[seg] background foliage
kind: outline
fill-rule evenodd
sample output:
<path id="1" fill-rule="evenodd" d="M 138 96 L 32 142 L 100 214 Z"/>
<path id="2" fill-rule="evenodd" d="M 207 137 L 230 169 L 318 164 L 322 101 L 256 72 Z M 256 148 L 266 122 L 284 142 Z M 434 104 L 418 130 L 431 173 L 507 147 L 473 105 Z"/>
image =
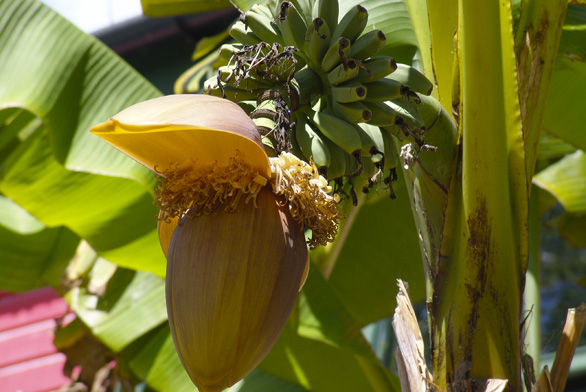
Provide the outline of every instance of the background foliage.
<path id="1" fill-rule="evenodd" d="M 143 381 L 152 389 L 164 391 L 194 390 L 177 358 L 167 324 L 164 297 L 165 260 L 158 241 L 152 191 L 156 179 L 149 171 L 88 133 L 89 128 L 134 103 L 161 95 L 153 86 L 96 39 L 80 31 L 36 0 L 0 0 L 0 148 L 0 290 L 23 291 L 46 285 L 54 286 L 66 299 L 83 324 L 83 332 L 96 338 L 118 361 L 120 372 L 137 384 Z M 345 208 L 348 218 L 338 242 L 312 254 L 312 269 L 288 325 L 272 352 L 251 375 L 232 389 L 243 391 L 273 390 L 294 391 L 400 391 L 397 377 L 379 359 L 360 328 L 391 316 L 395 308 L 396 278 L 408 281 L 413 302 L 425 299 L 425 286 L 417 234 L 405 187 L 399 184 L 394 202 L 384 190 L 361 199 L 358 209 Z M 548 221 L 573 247 L 586 247 L 586 139 L 582 92 L 586 90 L 586 12 L 584 6 L 574 4 L 568 9 L 546 109 L 534 183 Z M 359 2 L 370 11 L 370 24 L 384 31 L 388 41 L 384 51 L 403 63 L 425 62 L 417 50 L 421 37 L 411 20 L 425 2 L 413 0 L 368 0 Z M 206 10 L 219 6 L 220 2 L 143 0 L 144 11 L 155 16 Z M 71 328 L 61 331 L 61 348 L 73 347 L 80 339 L 79 330 Z M 583 286 L 586 279 L 584 269 L 577 268 L 569 277 Z M 341 14 L 359 1 L 341 0 Z M 255 2 L 237 1 L 238 6 L 245 9 Z M 327 280 L 319 271 L 327 268 Z"/>

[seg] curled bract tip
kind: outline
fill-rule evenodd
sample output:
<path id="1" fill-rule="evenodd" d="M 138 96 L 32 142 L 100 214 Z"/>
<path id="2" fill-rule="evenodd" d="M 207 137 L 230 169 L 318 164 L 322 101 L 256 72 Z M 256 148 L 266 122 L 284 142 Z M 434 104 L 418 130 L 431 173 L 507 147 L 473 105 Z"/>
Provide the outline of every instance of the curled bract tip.
<path id="1" fill-rule="evenodd" d="M 243 159 L 265 177 L 270 177 L 270 169 L 267 155 L 264 151 L 260 135 L 254 123 L 238 105 L 228 100 L 201 94 L 181 94 L 160 97 L 135 104 L 122 111 L 103 123 L 93 127 L 90 131 L 153 171 L 161 173 L 173 165 L 185 168 L 196 162 L 201 165 L 214 163 L 225 167 L 238 150 Z"/>

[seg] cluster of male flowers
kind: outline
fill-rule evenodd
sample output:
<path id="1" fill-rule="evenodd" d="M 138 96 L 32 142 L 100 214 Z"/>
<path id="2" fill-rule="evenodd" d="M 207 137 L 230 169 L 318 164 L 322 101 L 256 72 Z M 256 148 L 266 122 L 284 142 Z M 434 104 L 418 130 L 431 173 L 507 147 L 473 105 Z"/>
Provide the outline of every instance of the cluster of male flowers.
<path id="1" fill-rule="evenodd" d="M 252 371 L 269 352 L 286 323 L 309 268 L 308 248 L 332 241 L 337 232 L 339 213 L 327 181 L 317 173 L 317 169 L 288 153 L 270 159 L 265 152 L 256 125 L 238 105 L 230 101 L 206 95 L 171 95 L 139 103 L 126 109 L 104 123 L 93 127 L 91 131 L 157 174 L 162 182 L 155 189 L 155 203 L 160 210 L 158 228 L 160 243 L 167 258 L 166 297 L 169 323 L 178 354 L 191 379 L 201 392 L 217 392 L 229 387 Z M 311 237 L 307 242 L 304 231 L 311 228 Z"/>

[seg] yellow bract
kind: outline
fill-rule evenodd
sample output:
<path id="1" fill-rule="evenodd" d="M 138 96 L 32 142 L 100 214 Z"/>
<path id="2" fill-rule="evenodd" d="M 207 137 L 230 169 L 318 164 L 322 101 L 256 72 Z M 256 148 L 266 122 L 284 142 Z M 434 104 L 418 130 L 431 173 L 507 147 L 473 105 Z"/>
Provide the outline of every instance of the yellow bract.
<path id="1" fill-rule="evenodd" d="M 111 119 L 92 128 L 91 132 L 99 136 L 127 155 L 154 171 L 161 173 L 168 169 L 178 167 L 183 169 L 198 165 L 207 165 L 215 162 L 219 166 L 226 166 L 237 151 L 242 159 L 264 176 L 270 178 L 270 165 L 254 123 L 238 105 L 228 100 L 204 95 L 170 95 L 135 104 L 116 115 Z"/>

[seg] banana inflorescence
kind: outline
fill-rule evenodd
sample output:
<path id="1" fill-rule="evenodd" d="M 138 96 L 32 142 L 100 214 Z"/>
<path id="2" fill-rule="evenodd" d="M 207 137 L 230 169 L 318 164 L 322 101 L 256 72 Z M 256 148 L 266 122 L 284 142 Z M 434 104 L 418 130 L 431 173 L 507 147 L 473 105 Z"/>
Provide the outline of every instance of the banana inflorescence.
<path id="1" fill-rule="evenodd" d="M 408 140 L 417 148 L 425 145 L 422 138 L 427 125 L 418 113 L 417 107 L 422 104 L 421 95 L 430 95 L 433 84 L 418 71 L 407 65 L 397 64 L 392 57 L 376 54 L 385 46 L 386 38 L 381 30 L 365 31 L 368 21 L 368 11 L 358 4 L 339 16 L 338 0 L 270 0 L 264 5 L 255 5 L 243 14 L 229 34 L 239 43 L 223 45 L 219 51 L 223 66 L 219 68 L 217 77 L 208 80 L 203 87 L 209 94 L 226 97 L 239 103 L 251 112 L 251 116 L 263 134 L 268 151 L 278 153 L 283 150 L 291 151 L 313 163 L 330 180 L 339 185 L 350 183 L 350 195 L 354 193 L 353 180 L 362 175 L 365 192 L 381 181 L 388 185 L 396 178 L 395 169 L 398 163 L 397 140 Z"/>

